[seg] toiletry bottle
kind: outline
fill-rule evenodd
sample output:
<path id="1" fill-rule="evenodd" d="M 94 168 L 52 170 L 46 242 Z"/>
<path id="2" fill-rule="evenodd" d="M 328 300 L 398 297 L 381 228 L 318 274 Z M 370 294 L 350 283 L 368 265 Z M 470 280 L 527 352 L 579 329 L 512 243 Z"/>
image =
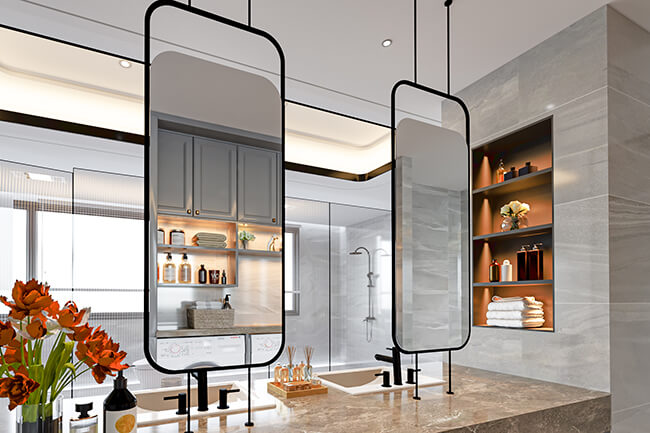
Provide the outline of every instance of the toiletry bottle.
<path id="1" fill-rule="evenodd" d="M 529 245 L 522 245 L 521 249 L 517 253 L 517 281 L 523 281 L 528 280 L 528 251 Z"/>
<path id="2" fill-rule="evenodd" d="M 282 367 L 280 363 L 279 363 L 275 366 L 274 371 L 274 383 L 279 384 L 281 381 L 281 373 Z"/>
<path id="3" fill-rule="evenodd" d="M 535 243 L 532 249 L 528 253 L 528 279 L 533 280 L 543 280 L 543 252 L 541 249 L 542 243 Z"/>
<path id="4" fill-rule="evenodd" d="M 169 236 L 171 245 L 185 245 L 185 233 L 183 230 L 179 229 L 172 229 Z"/>
<path id="5" fill-rule="evenodd" d="M 157 243 L 160 244 L 164 244 L 165 240 L 165 232 L 163 229 L 159 228 L 157 231 Z"/>
<path id="6" fill-rule="evenodd" d="M 182 257 L 182 261 L 179 267 L 179 283 L 191 283 L 192 272 L 190 263 L 188 262 L 188 258 L 185 252 Z"/>
<path id="7" fill-rule="evenodd" d="M 103 433 L 135 433 L 137 430 L 137 400 L 127 388 L 127 379 L 123 376 L 123 372 L 119 370 L 117 378 L 114 381 L 114 388 L 104 401 L 104 424 Z"/>
<path id="8" fill-rule="evenodd" d="M 172 261 L 172 257 L 171 253 L 167 253 L 167 260 L 164 265 L 163 272 L 163 283 L 176 283 L 176 265 Z"/>
<path id="9" fill-rule="evenodd" d="M 206 284 L 207 282 L 207 271 L 202 263 L 200 266 L 200 268 L 198 271 L 198 282 L 201 284 Z"/>
<path id="10" fill-rule="evenodd" d="M 502 264 L 501 267 L 501 281 L 505 282 L 509 282 L 512 281 L 512 266 L 509 260 L 505 259 Z"/>
<path id="11" fill-rule="evenodd" d="M 98 433 L 98 419 L 97 415 L 89 415 L 89 411 L 93 410 L 93 402 L 75 405 L 75 411 L 80 413 L 79 414 L 78 418 L 70 420 L 70 427 L 69 429 L 70 433 Z"/>
<path id="12" fill-rule="evenodd" d="M 504 166 L 503 159 L 500 159 L 499 164 L 497 170 L 497 183 L 503 182 L 504 180 L 504 175 L 506 171 Z"/>
<path id="13" fill-rule="evenodd" d="M 225 297 L 224 301 L 223 299 L 222 309 L 232 309 L 232 307 L 230 303 L 230 298 L 231 294 L 226 294 Z"/>
<path id="14" fill-rule="evenodd" d="M 517 177 L 517 171 L 515 167 L 511 167 L 510 171 L 504 173 L 504 180 L 509 180 L 514 178 Z"/>
<path id="15" fill-rule="evenodd" d="M 221 284 L 227 284 L 226 270 L 222 270 L 221 277 Z"/>
<path id="16" fill-rule="evenodd" d="M 499 282 L 500 280 L 500 266 L 496 260 L 497 259 L 493 259 L 492 262 L 489 267 L 489 282 Z"/>

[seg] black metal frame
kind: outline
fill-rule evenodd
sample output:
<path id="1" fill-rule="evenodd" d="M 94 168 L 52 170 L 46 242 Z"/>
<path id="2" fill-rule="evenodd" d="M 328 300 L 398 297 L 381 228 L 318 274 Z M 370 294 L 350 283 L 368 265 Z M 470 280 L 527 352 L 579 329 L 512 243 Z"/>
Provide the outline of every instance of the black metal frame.
<path id="1" fill-rule="evenodd" d="M 391 162 L 392 166 L 391 175 L 391 197 L 392 261 L 393 270 L 396 268 L 396 214 L 396 177 L 395 173 L 396 163 L 396 143 L 395 138 L 396 127 L 395 123 L 396 113 L 395 101 L 397 90 L 404 85 L 439 97 L 456 103 L 461 107 L 465 115 L 465 136 L 468 153 L 468 190 L 467 195 L 469 211 L 467 215 L 469 252 L 469 257 L 472 258 L 472 246 L 471 201 L 471 160 L 470 137 L 470 116 L 468 108 L 461 99 L 453 95 L 430 88 L 408 80 L 401 80 L 394 85 L 391 92 Z M 416 355 L 426 353 L 448 352 L 460 350 L 466 346 L 470 340 L 472 324 L 472 306 L 471 301 L 473 268 L 469 266 L 469 274 L 467 287 L 469 303 L 468 314 L 468 330 L 467 339 L 459 346 L 455 347 L 437 348 L 422 350 L 407 350 L 401 347 L 397 338 L 396 305 L 396 272 L 392 273 L 392 339 L 395 346 L 401 353 Z"/>
<path id="2" fill-rule="evenodd" d="M 144 265 L 145 264 L 144 311 L 144 353 L 147 360 L 154 369 L 166 374 L 182 374 L 239 369 L 248 369 L 267 366 L 276 361 L 282 354 L 285 342 L 285 332 L 286 320 L 284 312 L 284 284 L 285 258 L 284 249 L 282 253 L 282 287 L 279 295 L 282 301 L 282 339 L 279 351 L 276 355 L 266 362 L 261 363 L 176 370 L 166 368 L 158 364 L 151 354 L 149 342 L 150 336 L 149 322 L 150 318 L 149 304 L 150 300 L 150 279 L 149 262 L 150 258 L 149 241 L 151 219 L 150 210 L 150 150 L 151 146 L 150 115 L 151 98 L 150 77 L 151 52 L 150 48 L 151 28 L 151 19 L 154 12 L 161 7 L 170 7 L 179 9 L 242 31 L 251 33 L 268 40 L 277 50 L 280 62 L 280 93 L 282 109 L 281 119 L 282 125 L 281 147 L 283 163 L 285 156 L 285 58 L 281 46 L 271 35 L 264 31 L 249 26 L 173 0 L 157 0 L 149 6 L 145 14 L 145 43 L 144 54 L 145 58 L 144 99 L 145 153 L 144 157 L 145 187 L 145 211 L 144 215 L 146 231 L 144 239 L 145 251 Z M 285 177 L 284 170 L 281 171 L 280 181 L 281 187 L 280 193 L 282 198 L 281 209 L 284 212 L 285 198 L 284 189 Z M 284 218 L 282 218 L 282 230 L 284 234 L 285 227 Z"/>

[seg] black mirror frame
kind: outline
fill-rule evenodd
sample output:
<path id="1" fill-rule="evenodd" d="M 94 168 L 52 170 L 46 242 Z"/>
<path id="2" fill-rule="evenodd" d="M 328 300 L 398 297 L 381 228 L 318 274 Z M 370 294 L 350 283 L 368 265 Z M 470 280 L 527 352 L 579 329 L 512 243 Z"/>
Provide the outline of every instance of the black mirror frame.
<path id="1" fill-rule="evenodd" d="M 284 291 L 285 255 L 284 248 L 282 252 L 282 290 L 279 294 L 282 302 L 282 338 L 279 352 L 266 362 L 261 363 L 226 366 L 204 367 L 191 369 L 175 370 L 169 369 L 159 365 L 151 354 L 149 341 L 150 337 L 149 321 L 150 317 L 150 276 L 149 263 L 150 257 L 149 242 L 151 218 L 150 211 L 150 149 L 151 145 L 150 116 L 151 101 L 150 76 L 151 54 L 150 50 L 151 26 L 151 17 L 156 10 L 162 7 L 173 7 L 220 23 L 264 38 L 272 44 L 278 52 L 280 67 L 281 133 L 282 167 L 280 177 L 281 211 L 284 212 L 285 198 L 285 172 L 284 168 L 285 158 L 285 58 L 282 48 L 275 38 L 268 33 L 249 26 L 173 0 L 157 0 L 149 6 L 145 14 L 144 77 L 144 184 L 145 191 L 144 210 L 145 233 L 144 240 L 145 251 L 144 258 L 145 269 L 144 304 L 144 350 L 145 358 L 154 369 L 164 374 L 188 374 L 194 372 L 203 372 L 264 367 L 270 365 L 280 357 L 284 349 L 286 332 L 286 323 Z M 284 237 L 285 229 L 285 220 L 282 216 L 282 232 Z"/>
<path id="2" fill-rule="evenodd" d="M 392 338 L 394 346 L 403 354 L 420 354 L 425 353 L 448 352 L 460 350 L 467 345 L 471 337 L 472 317 L 472 305 L 471 301 L 473 270 L 471 264 L 468 270 L 469 274 L 467 292 L 469 301 L 468 316 L 468 332 L 466 340 L 459 346 L 455 347 L 436 348 L 419 350 L 406 350 L 400 346 L 397 336 L 396 281 L 396 239 L 397 235 L 396 226 L 397 222 L 396 205 L 396 134 L 396 110 L 395 101 L 397 90 L 404 85 L 439 97 L 458 104 L 462 109 L 465 115 L 465 137 L 468 153 L 467 159 L 468 171 L 468 212 L 467 216 L 469 257 L 471 261 L 473 247 L 471 237 L 472 232 L 471 213 L 471 185 L 470 118 L 469 110 L 463 101 L 459 98 L 450 94 L 433 89 L 408 80 L 400 80 L 393 87 L 391 93 L 391 211 L 392 251 L 392 264 L 393 268 L 392 279 L 392 313 L 391 317 L 392 327 Z"/>

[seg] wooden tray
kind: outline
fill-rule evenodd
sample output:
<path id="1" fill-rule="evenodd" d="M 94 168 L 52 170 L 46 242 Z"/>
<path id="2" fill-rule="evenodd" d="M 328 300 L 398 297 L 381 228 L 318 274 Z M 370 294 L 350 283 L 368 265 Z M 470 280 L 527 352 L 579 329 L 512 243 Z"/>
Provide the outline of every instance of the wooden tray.
<path id="1" fill-rule="evenodd" d="M 284 390 L 282 387 L 277 385 L 273 382 L 267 382 L 267 391 L 271 394 L 277 397 L 286 398 L 290 398 L 329 393 L 328 392 L 328 388 L 323 385 L 312 385 L 311 389 L 288 391 Z"/>

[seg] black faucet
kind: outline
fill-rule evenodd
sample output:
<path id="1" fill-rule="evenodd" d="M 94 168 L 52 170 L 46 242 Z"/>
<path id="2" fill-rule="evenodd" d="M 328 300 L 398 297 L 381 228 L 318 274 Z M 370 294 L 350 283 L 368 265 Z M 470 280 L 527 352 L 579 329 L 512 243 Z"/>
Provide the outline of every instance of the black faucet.
<path id="1" fill-rule="evenodd" d="M 233 393 L 241 391 L 238 389 L 232 389 L 222 388 L 220 389 L 219 390 L 219 403 L 217 408 L 221 410 L 230 408 L 229 407 L 227 401 L 227 397 L 229 393 Z"/>
<path id="2" fill-rule="evenodd" d="M 379 354 L 375 354 L 375 359 L 382 362 L 391 363 L 393 367 L 393 371 L 394 385 L 402 385 L 401 366 L 401 356 L 398 348 L 394 347 L 386 349 L 392 351 L 392 356 L 388 356 Z"/>
<path id="3" fill-rule="evenodd" d="M 197 411 L 208 411 L 208 391 L 207 370 L 198 370 L 200 371 L 193 372 L 192 375 L 197 381 L 197 398 L 198 402 L 197 407 Z"/>

